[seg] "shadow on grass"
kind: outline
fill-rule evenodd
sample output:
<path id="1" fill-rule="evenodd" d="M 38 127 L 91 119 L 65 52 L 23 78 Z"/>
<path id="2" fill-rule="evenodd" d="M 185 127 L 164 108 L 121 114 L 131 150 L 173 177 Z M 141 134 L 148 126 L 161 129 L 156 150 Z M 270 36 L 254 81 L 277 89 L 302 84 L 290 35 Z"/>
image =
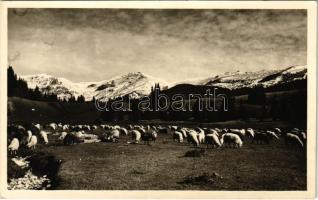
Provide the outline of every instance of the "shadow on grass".
<path id="1" fill-rule="evenodd" d="M 210 185 L 219 184 L 223 179 L 224 178 L 217 173 L 215 172 L 211 173 L 213 174 L 205 173 L 201 174 L 203 175 L 195 176 L 188 176 L 182 181 L 178 182 L 178 184 L 182 184 L 199 185 Z"/>

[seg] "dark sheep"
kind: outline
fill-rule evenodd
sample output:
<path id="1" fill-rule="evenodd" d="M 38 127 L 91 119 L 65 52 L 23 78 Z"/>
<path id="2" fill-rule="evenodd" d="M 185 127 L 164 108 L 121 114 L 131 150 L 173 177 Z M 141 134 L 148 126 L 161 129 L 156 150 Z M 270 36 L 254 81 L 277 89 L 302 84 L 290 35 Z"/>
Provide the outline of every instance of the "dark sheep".
<path id="1" fill-rule="evenodd" d="M 40 176 L 47 175 L 51 180 L 55 180 L 57 177 L 58 172 L 62 163 L 62 160 L 56 159 L 57 158 L 53 155 L 48 154 L 44 153 L 37 153 L 26 159 L 26 160 L 30 162 L 29 165 L 31 167 L 32 171 L 32 173 L 38 176 Z"/>
<path id="2" fill-rule="evenodd" d="M 271 139 L 270 138 L 266 133 L 260 132 L 262 133 L 255 133 L 255 135 L 252 141 L 253 144 L 254 142 L 254 141 L 258 144 L 263 144 L 261 143 L 269 144 Z"/>
<path id="3" fill-rule="evenodd" d="M 71 134 L 67 134 L 64 139 L 63 141 L 65 145 L 69 145 L 79 143 L 85 142 L 84 141 L 76 136 L 77 135 Z"/>

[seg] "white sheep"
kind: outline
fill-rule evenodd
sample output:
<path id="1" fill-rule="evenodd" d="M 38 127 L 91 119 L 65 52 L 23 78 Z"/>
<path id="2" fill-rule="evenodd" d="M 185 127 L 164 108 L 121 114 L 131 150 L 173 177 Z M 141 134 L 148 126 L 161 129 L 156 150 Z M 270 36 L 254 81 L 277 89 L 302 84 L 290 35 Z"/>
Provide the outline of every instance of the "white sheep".
<path id="1" fill-rule="evenodd" d="M 178 126 L 170 126 L 171 131 L 175 131 L 178 130 Z"/>
<path id="2" fill-rule="evenodd" d="M 135 143 L 139 143 L 139 142 L 141 138 L 141 133 L 137 130 L 132 130 L 131 133 L 133 142 Z"/>
<path id="3" fill-rule="evenodd" d="M 39 130 L 41 129 L 41 125 L 39 124 L 35 124 L 37 125 L 33 125 Z"/>
<path id="4" fill-rule="evenodd" d="M 205 134 L 204 130 L 200 128 L 196 128 L 197 133 L 197 137 L 200 144 L 204 144 L 205 142 Z"/>
<path id="5" fill-rule="evenodd" d="M 37 142 L 37 137 L 34 135 L 33 134 L 28 144 L 27 143 L 27 147 L 31 149 L 31 148 L 35 149 Z"/>
<path id="6" fill-rule="evenodd" d="M 246 135 L 249 137 L 254 138 L 255 134 L 254 130 L 252 128 L 248 128 L 246 131 Z"/>
<path id="7" fill-rule="evenodd" d="M 208 129 L 207 132 L 207 134 L 216 134 L 214 135 L 219 136 L 218 132 L 214 129 Z"/>
<path id="8" fill-rule="evenodd" d="M 26 130 L 22 125 L 18 125 L 17 128 L 22 131 L 26 131 Z"/>
<path id="9" fill-rule="evenodd" d="M 107 126 L 102 124 L 99 126 L 103 129 L 107 128 L 105 127 Z"/>
<path id="10" fill-rule="evenodd" d="M 90 125 L 86 125 L 84 126 L 89 132 L 91 129 Z"/>
<path id="11" fill-rule="evenodd" d="M 64 131 L 65 132 L 62 132 L 58 139 L 60 140 L 64 140 L 64 139 L 68 133 Z"/>
<path id="12" fill-rule="evenodd" d="M 57 128 L 57 124 L 55 123 L 50 123 L 49 126 L 51 128 L 54 130 L 58 129 Z"/>
<path id="13" fill-rule="evenodd" d="M 29 142 L 32 136 L 32 133 L 29 129 L 27 132 L 28 135 L 27 142 Z"/>
<path id="14" fill-rule="evenodd" d="M 128 135 L 128 130 L 126 128 L 122 128 L 122 126 L 119 130 L 120 132 L 126 135 Z"/>
<path id="15" fill-rule="evenodd" d="M 272 138 L 274 138 L 278 140 L 279 138 L 276 134 L 275 132 L 271 131 L 266 131 L 266 134 Z"/>
<path id="16" fill-rule="evenodd" d="M 215 128 L 213 129 L 219 133 L 223 131 L 222 130 L 218 128 Z"/>
<path id="17" fill-rule="evenodd" d="M 63 124 L 62 130 L 65 131 L 69 129 L 69 125 L 65 124 L 64 126 Z"/>
<path id="18" fill-rule="evenodd" d="M 112 129 L 118 129 L 122 128 L 118 125 L 116 125 L 112 127 L 114 128 Z"/>
<path id="19" fill-rule="evenodd" d="M 233 133 L 237 134 L 242 137 L 244 137 L 246 132 L 245 129 L 230 129 L 230 132 Z"/>
<path id="20" fill-rule="evenodd" d="M 297 145 L 301 147 L 305 146 L 304 145 L 300 138 L 299 139 L 298 135 L 291 133 L 287 133 L 285 139 L 285 141 L 287 145 L 289 144 L 293 144 Z"/>
<path id="21" fill-rule="evenodd" d="M 300 132 L 299 135 L 301 138 L 303 142 L 305 142 L 307 137 L 305 132 Z"/>
<path id="22" fill-rule="evenodd" d="M 43 131 L 40 132 L 41 137 L 44 141 L 45 144 L 48 144 L 48 141 L 47 132 Z"/>
<path id="23" fill-rule="evenodd" d="M 84 133 L 86 132 L 83 131 L 79 131 L 75 133 L 75 136 L 79 138 L 82 138 Z"/>
<path id="24" fill-rule="evenodd" d="M 185 128 L 183 128 L 178 131 L 181 132 L 183 137 L 183 138 L 187 138 L 187 132 Z"/>
<path id="25" fill-rule="evenodd" d="M 183 134 L 181 132 L 175 131 L 173 134 L 173 141 L 177 140 L 180 144 L 181 143 L 183 142 Z"/>
<path id="26" fill-rule="evenodd" d="M 119 139 L 120 135 L 120 131 L 117 129 L 115 129 L 111 131 L 110 134 L 113 138 L 118 139 Z"/>
<path id="27" fill-rule="evenodd" d="M 197 136 L 197 132 L 193 131 L 195 130 L 190 130 L 188 133 L 187 137 L 188 143 L 191 143 L 195 145 L 195 146 L 199 146 L 199 141 Z"/>
<path id="28" fill-rule="evenodd" d="M 283 133 L 282 132 L 280 128 L 274 128 L 274 131 L 279 134 Z"/>
<path id="29" fill-rule="evenodd" d="M 233 144 L 236 147 L 242 147 L 243 143 L 241 139 L 237 134 L 231 133 L 227 133 L 223 134 L 220 141 L 223 146 L 227 145 L 225 144 L 229 145 Z"/>
<path id="30" fill-rule="evenodd" d="M 17 138 L 13 138 L 13 139 L 8 147 L 8 151 L 14 153 L 12 154 L 16 154 L 19 148 L 19 140 Z"/>
<path id="31" fill-rule="evenodd" d="M 207 134 L 205 137 L 205 141 L 208 149 L 208 145 L 210 145 L 210 144 L 217 147 L 221 147 L 222 146 L 220 141 L 218 137 L 215 133 L 211 134 Z"/>

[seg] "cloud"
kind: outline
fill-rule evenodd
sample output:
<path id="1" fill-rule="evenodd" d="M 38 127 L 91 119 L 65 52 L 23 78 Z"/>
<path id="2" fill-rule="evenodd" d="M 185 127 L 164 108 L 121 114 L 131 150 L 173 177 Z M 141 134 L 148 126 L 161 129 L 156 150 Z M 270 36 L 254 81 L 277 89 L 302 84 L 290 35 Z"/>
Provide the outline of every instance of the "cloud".
<path id="1" fill-rule="evenodd" d="M 130 9 L 9 9 L 9 63 L 21 74 L 49 73 L 53 75 L 66 77 L 74 81 L 91 81 L 107 79 L 113 76 L 133 71 L 140 71 L 168 81 L 175 81 L 218 74 L 228 71 L 251 71 L 286 67 L 291 65 L 306 64 L 307 19 L 305 10 L 152 10 Z M 18 59 L 11 59 L 16 57 L 18 51 L 19 53 Z"/>

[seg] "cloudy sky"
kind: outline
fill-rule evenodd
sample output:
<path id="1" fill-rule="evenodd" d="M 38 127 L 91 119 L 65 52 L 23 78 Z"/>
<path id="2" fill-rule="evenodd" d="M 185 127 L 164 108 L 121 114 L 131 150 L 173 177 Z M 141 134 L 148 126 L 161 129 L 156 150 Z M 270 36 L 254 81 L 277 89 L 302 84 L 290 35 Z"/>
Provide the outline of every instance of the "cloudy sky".
<path id="1" fill-rule="evenodd" d="M 171 82 L 210 76 L 229 71 L 252 71 L 283 68 L 292 65 L 306 65 L 307 16 L 305 10 L 161 10 L 83 9 L 10 9 L 8 18 L 9 44 L 9 64 L 13 66 L 16 72 L 21 75 L 44 73 L 67 78 L 73 81 L 101 81 L 125 73 L 139 71 Z"/>

